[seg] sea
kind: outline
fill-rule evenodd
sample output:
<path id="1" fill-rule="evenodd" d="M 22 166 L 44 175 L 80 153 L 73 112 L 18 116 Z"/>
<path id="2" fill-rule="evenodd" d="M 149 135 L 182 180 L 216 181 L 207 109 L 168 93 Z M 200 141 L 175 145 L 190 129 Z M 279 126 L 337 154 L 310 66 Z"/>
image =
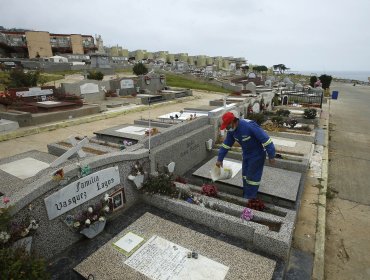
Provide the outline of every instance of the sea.
<path id="1" fill-rule="evenodd" d="M 324 74 L 332 76 L 334 78 L 346 79 L 360 81 L 366 82 L 370 82 L 370 71 L 292 71 L 292 72 L 304 75 L 314 76 L 312 75 L 319 76 L 323 74 Z"/>

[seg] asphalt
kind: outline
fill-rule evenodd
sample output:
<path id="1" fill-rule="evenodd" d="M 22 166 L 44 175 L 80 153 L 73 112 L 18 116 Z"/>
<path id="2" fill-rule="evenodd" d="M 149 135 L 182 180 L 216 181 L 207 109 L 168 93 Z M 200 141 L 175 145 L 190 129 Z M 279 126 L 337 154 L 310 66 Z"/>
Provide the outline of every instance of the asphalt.
<path id="1" fill-rule="evenodd" d="M 370 86 L 353 86 L 352 84 L 334 83 L 330 88 L 339 92 L 339 96 L 337 100 L 331 100 L 330 107 L 330 139 L 329 187 L 338 192 L 338 197 L 344 199 L 367 205 L 370 205 L 370 112 Z"/>

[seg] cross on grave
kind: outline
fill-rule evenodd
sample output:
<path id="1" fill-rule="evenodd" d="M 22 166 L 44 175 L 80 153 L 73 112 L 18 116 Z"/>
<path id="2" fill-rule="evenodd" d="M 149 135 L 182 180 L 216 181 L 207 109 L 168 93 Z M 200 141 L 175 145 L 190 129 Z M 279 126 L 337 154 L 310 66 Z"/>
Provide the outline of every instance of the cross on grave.
<path id="1" fill-rule="evenodd" d="M 74 137 L 69 137 L 69 140 L 73 146 L 72 148 L 67 151 L 54 161 L 50 164 L 50 167 L 55 167 L 68 160 L 68 158 L 72 156 L 73 154 L 77 152 L 80 157 L 84 157 L 87 155 L 80 149 L 84 146 L 89 142 L 88 138 L 85 138 L 79 142 L 76 141 Z"/>

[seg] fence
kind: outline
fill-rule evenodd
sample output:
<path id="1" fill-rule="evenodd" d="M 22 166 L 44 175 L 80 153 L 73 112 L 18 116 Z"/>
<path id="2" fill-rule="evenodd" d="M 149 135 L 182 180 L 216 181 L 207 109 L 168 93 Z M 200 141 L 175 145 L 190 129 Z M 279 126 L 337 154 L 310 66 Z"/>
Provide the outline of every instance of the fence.
<path id="1" fill-rule="evenodd" d="M 283 89 L 281 91 L 282 105 L 287 105 L 290 103 L 296 103 L 304 105 L 318 106 L 322 109 L 323 95 L 323 91 L 307 90 L 297 91 L 293 90 Z"/>

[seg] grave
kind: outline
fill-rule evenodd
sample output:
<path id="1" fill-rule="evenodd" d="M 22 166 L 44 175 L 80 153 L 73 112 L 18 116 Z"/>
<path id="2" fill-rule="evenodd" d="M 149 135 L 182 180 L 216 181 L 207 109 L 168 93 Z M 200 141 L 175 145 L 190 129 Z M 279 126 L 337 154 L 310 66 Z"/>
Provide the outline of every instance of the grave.
<path id="1" fill-rule="evenodd" d="M 146 105 L 158 102 L 164 101 L 164 99 L 162 95 L 142 94 L 137 94 L 137 96 L 136 97 L 141 99 L 141 103 Z"/>
<path id="2" fill-rule="evenodd" d="M 259 195 L 277 200 L 277 202 L 281 201 L 282 205 L 286 205 L 292 207 L 295 205 L 302 175 L 299 173 L 266 166 L 265 166 L 259 189 Z M 228 167 L 228 163 L 241 167 L 236 175 L 229 179 L 215 182 L 220 188 L 222 190 L 226 190 L 233 194 L 241 195 L 242 191 L 242 174 L 241 170 L 242 162 L 229 158 L 225 158 L 224 163 L 224 167 Z M 194 171 L 192 175 L 211 180 L 210 170 L 214 167 L 218 157 L 214 157 Z"/>
<path id="3" fill-rule="evenodd" d="M 23 186 L 25 182 L 31 182 L 36 178 L 42 176 L 44 170 L 49 168 L 50 163 L 54 161 L 56 157 L 47 153 L 42 152 L 34 150 L 22 153 L 21 153 L 11 157 L 2 159 L 0 161 L 0 190 L 8 196 L 16 195 L 18 191 L 21 191 Z"/>
<path id="4" fill-rule="evenodd" d="M 173 112 L 162 115 L 157 117 L 160 120 L 171 120 L 182 121 L 191 120 L 195 118 L 207 116 L 209 115 L 206 113 L 197 113 L 182 111 L 184 112 Z"/>
<path id="5" fill-rule="evenodd" d="M 120 125 L 101 130 L 94 133 L 98 140 L 107 141 L 112 143 L 123 144 L 124 140 L 132 142 L 132 144 L 136 144 L 138 141 L 142 140 L 147 137 L 145 132 L 148 130 L 148 126 L 143 126 L 133 125 L 123 124 L 125 125 Z M 152 125 L 151 124 L 151 128 L 156 128 L 159 132 L 163 131 L 163 128 Z"/>
<path id="6" fill-rule="evenodd" d="M 74 268 L 78 273 L 87 278 L 91 274 L 97 279 L 159 279 L 234 279 L 271 279 L 276 266 L 276 261 L 269 259 L 207 236 L 156 216 L 147 212 L 132 224 Z M 192 258 L 188 259 L 187 253 L 193 250 L 197 251 L 198 259 Z M 132 249 L 126 245 L 129 238 L 131 243 L 138 241 L 138 248 Z M 95 265 L 105 259 L 110 259 L 103 265 Z M 120 240 L 122 244 L 120 251 L 116 247 Z"/>
<path id="7" fill-rule="evenodd" d="M 3 119 L 0 118 L 0 133 L 3 132 L 15 130 L 19 128 L 19 126 L 18 122 L 13 121 L 9 120 Z"/>

